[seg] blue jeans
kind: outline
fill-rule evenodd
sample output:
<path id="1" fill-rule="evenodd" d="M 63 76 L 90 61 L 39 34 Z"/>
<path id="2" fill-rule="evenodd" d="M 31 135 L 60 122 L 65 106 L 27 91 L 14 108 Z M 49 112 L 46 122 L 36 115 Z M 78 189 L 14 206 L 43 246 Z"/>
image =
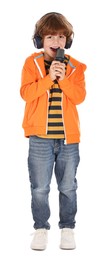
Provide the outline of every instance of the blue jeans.
<path id="1" fill-rule="evenodd" d="M 34 229 L 43 228 L 50 229 L 50 225 L 48 221 L 50 214 L 49 199 L 50 185 L 54 166 L 54 170 L 58 188 L 59 194 L 59 228 L 65 228 L 63 227 L 74 228 L 75 226 L 75 217 L 77 210 L 77 193 L 76 195 L 77 186 L 76 173 L 80 158 L 79 155 L 79 143 L 65 145 L 64 140 L 56 139 L 50 139 L 40 138 L 36 136 L 30 136 L 29 141 L 29 149 L 28 162 L 29 176 L 31 187 L 31 204 L 32 214 L 34 222 Z"/>

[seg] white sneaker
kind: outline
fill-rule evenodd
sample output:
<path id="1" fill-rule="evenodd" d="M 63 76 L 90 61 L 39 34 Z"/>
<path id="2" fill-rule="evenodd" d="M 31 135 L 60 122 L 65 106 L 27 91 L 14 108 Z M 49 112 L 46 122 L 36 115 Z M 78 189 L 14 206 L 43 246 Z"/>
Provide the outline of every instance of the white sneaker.
<path id="1" fill-rule="evenodd" d="M 67 249 L 67 250 L 71 249 L 75 249 L 76 247 L 75 241 L 74 238 L 74 234 L 73 229 L 69 228 L 63 228 L 61 231 L 61 237 L 60 248 L 63 249 Z"/>
<path id="2" fill-rule="evenodd" d="M 45 229 L 37 229 L 35 232 L 31 245 L 31 249 L 34 250 L 45 250 L 47 245 L 48 235 L 48 231 Z"/>

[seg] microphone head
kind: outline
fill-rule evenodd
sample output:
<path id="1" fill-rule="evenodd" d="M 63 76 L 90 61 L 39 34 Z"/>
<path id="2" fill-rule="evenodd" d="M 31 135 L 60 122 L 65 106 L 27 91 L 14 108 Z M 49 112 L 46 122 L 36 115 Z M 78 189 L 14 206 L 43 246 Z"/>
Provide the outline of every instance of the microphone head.
<path id="1" fill-rule="evenodd" d="M 56 57 L 55 60 L 62 62 L 64 61 L 64 49 L 58 48 L 60 49 L 57 49 Z"/>

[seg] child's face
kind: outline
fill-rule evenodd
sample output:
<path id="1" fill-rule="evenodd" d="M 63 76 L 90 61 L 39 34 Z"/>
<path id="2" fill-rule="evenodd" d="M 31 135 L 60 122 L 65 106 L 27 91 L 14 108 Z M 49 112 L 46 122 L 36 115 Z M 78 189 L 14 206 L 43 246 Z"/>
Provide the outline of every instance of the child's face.
<path id="1" fill-rule="evenodd" d="M 46 35 L 44 38 L 43 44 L 44 50 L 44 55 L 46 60 L 54 60 L 55 58 L 57 49 L 60 48 L 64 49 L 64 48 L 66 44 L 66 36 L 65 36 L 62 34 L 57 34 L 55 35 Z"/>

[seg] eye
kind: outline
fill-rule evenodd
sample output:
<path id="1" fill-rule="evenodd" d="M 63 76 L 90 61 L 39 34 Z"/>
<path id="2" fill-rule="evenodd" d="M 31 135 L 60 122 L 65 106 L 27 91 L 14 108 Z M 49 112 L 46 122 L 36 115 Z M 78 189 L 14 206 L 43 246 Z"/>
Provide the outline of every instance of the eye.
<path id="1" fill-rule="evenodd" d="M 49 35 L 45 37 L 48 39 L 51 39 L 52 37 L 53 36 Z"/>
<path id="2" fill-rule="evenodd" d="M 60 35 L 59 37 L 64 39 L 66 37 L 64 35 Z"/>

